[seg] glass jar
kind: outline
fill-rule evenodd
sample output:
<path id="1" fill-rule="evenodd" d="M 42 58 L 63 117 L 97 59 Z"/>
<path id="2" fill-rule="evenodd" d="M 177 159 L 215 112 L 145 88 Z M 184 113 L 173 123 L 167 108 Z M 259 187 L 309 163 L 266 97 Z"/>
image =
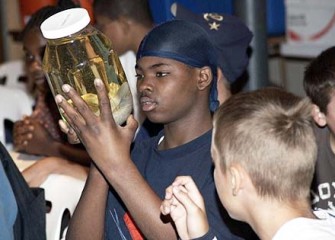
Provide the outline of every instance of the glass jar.
<path id="1" fill-rule="evenodd" d="M 42 65 L 52 92 L 54 96 L 61 94 L 67 99 L 61 88 L 63 84 L 68 84 L 74 88 L 81 96 L 96 115 L 100 114 L 98 99 L 94 83 L 94 79 L 98 78 L 102 80 L 107 89 L 114 118 L 118 124 L 123 124 L 132 111 L 132 98 L 129 86 L 123 69 L 117 54 L 113 49 L 111 41 L 106 36 L 96 29 L 90 24 L 90 18 L 86 9 L 82 8 L 73 8 L 58 13 L 45 20 L 41 25 L 41 31 L 47 42 Z M 71 103 L 70 98 L 67 102 Z"/>

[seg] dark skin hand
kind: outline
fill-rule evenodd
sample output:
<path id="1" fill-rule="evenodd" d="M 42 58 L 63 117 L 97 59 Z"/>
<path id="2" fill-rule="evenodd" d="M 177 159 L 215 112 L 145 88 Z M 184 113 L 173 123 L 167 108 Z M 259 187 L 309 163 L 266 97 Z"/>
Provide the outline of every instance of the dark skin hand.
<path id="1" fill-rule="evenodd" d="M 130 147 L 137 127 L 137 123 L 133 117 L 129 117 L 125 126 L 120 126 L 114 121 L 110 106 L 110 102 L 106 91 L 101 80 L 95 82 L 99 99 L 100 109 L 100 116 L 96 116 L 78 94 L 68 85 L 63 85 L 63 90 L 67 96 L 71 99 L 75 107 L 70 106 L 64 98 L 60 95 L 56 96 L 56 101 L 65 113 L 65 117 L 70 126 L 74 129 L 81 141 L 85 146 L 93 161 L 97 169 L 91 168 L 88 181 L 86 184 L 82 197 L 73 216 L 68 233 L 67 239 L 99 239 L 103 234 L 105 210 L 108 189 L 103 179 L 104 177 L 118 194 L 123 201 L 138 226 L 147 239 L 176 239 L 176 233 L 170 224 L 164 224 L 160 218 L 160 208 L 161 200 L 154 192 L 140 173 L 130 157 Z M 92 206 L 100 206 L 93 209 L 92 211 Z M 91 231 L 94 227 L 95 233 Z M 95 187 L 101 185 L 101 188 Z"/>
<path id="2" fill-rule="evenodd" d="M 78 112 L 73 109 L 66 111 L 71 112 L 71 118 L 65 113 L 66 120 L 75 131 L 86 148 L 87 152 L 92 156 L 96 156 L 95 160 L 98 161 L 97 165 L 103 164 L 111 159 L 119 159 L 119 156 L 127 153 L 129 159 L 130 157 L 130 146 L 136 130 L 137 128 L 137 122 L 132 117 L 126 127 L 121 127 L 115 123 L 111 112 L 110 103 L 108 96 L 102 100 L 100 95 L 99 101 L 102 106 L 104 106 L 101 110 L 101 116 L 96 116 L 82 100 L 80 96 L 74 95 L 70 97 L 74 103 L 80 101 L 84 104 L 76 104 Z M 70 109 L 66 101 L 62 101 L 59 105 L 64 109 Z M 113 151 L 109 148 L 102 147 L 100 146 L 119 146 L 113 149 Z M 112 130 L 114 134 L 110 134 Z"/>

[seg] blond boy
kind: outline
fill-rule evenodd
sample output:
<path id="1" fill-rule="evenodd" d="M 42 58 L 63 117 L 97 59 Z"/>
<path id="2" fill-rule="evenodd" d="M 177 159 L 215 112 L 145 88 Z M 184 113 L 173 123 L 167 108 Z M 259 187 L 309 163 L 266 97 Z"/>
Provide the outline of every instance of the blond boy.
<path id="1" fill-rule="evenodd" d="M 323 211 L 313 212 L 310 207 L 309 194 L 314 171 L 317 149 L 312 125 L 311 108 L 310 102 L 299 98 L 282 90 L 273 88 L 266 88 L 256 91 L 234 95 L 223 104 L 215 114 L 213 121 L 214 125 L 211 151 L 215 167 L 214 176 L 216 187 L 221 201 L 231 217 L 249 223 L 261 239 L 335 239 L 335 222 L 334 213 Z M 205 239 L 215 239 L 207 222 L 203 201 L 192 179 L 188 177 L 178 177 L 175 181 L 166 191 L 166 197 L 161 207 L 162 214 L 170 214 L 176 225 L 181 238 L 186 239 L 198 238 Z"/>

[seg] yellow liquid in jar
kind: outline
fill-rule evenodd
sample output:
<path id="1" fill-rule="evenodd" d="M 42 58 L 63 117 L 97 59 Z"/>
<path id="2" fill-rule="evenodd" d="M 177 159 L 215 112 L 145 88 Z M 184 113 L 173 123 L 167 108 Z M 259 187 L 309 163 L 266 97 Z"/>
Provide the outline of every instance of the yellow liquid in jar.
<path id="1" fill-rule="evenodd" d="M 129 86 L 127 82 L 124 82 L 121 87 L 113 83 L 109 85 L 109 91 L 108 95 L 110 102 L 111 108 L 115 122 L 121 124 L 125 122 L 127 118 L 130 114 L 132 110 L 132 97 L 129 90 Z M 100 112 L 98 96 L 95 94 L 89 93 L 81 96 L 95 115 L 99 116 Z M 72 99 L 67 101 L 73 106 Z"/>
<path id="2" fill-rule="evenodd" d="M 54 40 L 48 42 L 43 60 L 43 69 L 47 76 L 48 82 L 54 96 L 60 94 L 66 98 L 61 88 L 63 84 L 68 84 L 76 90 L 88 104 L 93 111 L 98 115 L 99 111 L 97 94 L 94 84 L 94 79 L 98 78 L 102 80 L 106 88 L 109 92 L 109 96 L 111 100 L 112 111 L 118 109 L 114 105 L 122 107 L 125 103 L 126 108 L 129 109 L 129 103 L 122 102 L 123 104 L 114 103 L 121 93 L 122 96 L 131 96 L 130 90 L 122 67 L 118 57 L 112 48 L 110 41 L 103 35 L 96 31 L 80 34 L 74 37 Z M 122 92 L 120 93 L 121 86 L 125 84 L 128 86 L 122 88 Z"/>

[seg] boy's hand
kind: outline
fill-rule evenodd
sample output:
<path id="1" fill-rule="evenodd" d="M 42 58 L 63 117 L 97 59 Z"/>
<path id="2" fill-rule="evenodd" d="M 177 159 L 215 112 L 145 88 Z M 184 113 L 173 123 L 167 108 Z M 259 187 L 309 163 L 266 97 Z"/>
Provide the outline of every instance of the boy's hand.
<path id="1" fill-rule="evenodd" d="M 178 234 L 181 239 L 189 239 L 188 235 L 187 224 L 187 213 L 185 208 L 181 202 L 173 195 L 173 191 L 177 191 L 173 188 L 178 188 L 177 190 L 180 191 L 184 191 L 187 196 L 187 192 L 186 189 L 181 186 L 179 187 L 173 187 L 171 184 L 166 190 L 165 198 L 162 203 L 160 209 L 162 214 L 165 215 L 171 214 L 170 215 L 175 224 L 177 228 Z"/>
<path id="2" fill-rule="evenodd" d="M 161 206 L 161 212 L 165 215 L 170 214 L 172 218 L 176 225 L 178 233 L 181 239 L 191 239 L 200 237 L 204 235 L 208 232 L 209 228 L 206 214 L 204 201 L 197 187 L 191 177 L 187 176 L 182 176 L 176 178 L 174 182 L 166 190 L 166 195 L 164 200 Z"/>
<path id="3" fill-rule="evenodd" d="M 73 101 L 73 107 L 60 95 L 56 95 L 56 101 L 60 108 L 63 110 L 65 119 L 74 130 L 82 143 L 85 145 L 87 151 L 93 160 L 102 171 L 110 171 L 115 169 L 126 161 L 131 161 L 130 156 L 130 146 L 134 136 L 137 126 L 137 122 L 132 116 L 127 118 L 127 124 L 123 127 L 122 127 L 115 123 L 112 113 L 109 99 L 103 83 L 99 78 L 94 81 L 99 101 L 100 115 L 96 116 L 94 112 L 90 109 L 86 103 L 70 85 L 63 85 L 63 92 Z"/>

